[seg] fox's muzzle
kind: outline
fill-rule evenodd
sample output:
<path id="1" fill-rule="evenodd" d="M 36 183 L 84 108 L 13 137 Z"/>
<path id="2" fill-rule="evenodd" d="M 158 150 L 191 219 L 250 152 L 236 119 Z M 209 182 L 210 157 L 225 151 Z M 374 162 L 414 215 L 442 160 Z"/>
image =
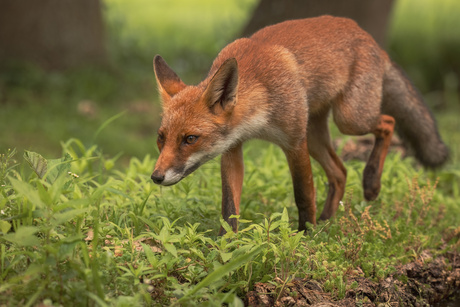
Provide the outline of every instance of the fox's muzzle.
<path id="1" fill-rule="evenodd" d="M 176 165 L 171 165 L 171 163 L 167 163 L 163 160 L 161 154 L 151 177 L 151 178 L 155 184 L 166 186 L 174 185 L 193 172 L 203 164 L 209 160 L 214 156 L 201 153 L 199 153 L 189 157 L 184 164 Z M 165 169 L 163 168 L 168 167 Z M 174 158 L 176 157 L 172 156 Z"/>
<path id="2" fill-rule="evenodd" d="M 165 171 L 161 170 L 161 168 L 156 168 L 158 169 L 155 169 L 151 176 L 151 178 L 155 184 L 166 186 L 174 185 L 175 184 L 182 180 L 185 176 L 183 170 L 179 170 L 179 171 L 172 168 L 168 169 Z"/>

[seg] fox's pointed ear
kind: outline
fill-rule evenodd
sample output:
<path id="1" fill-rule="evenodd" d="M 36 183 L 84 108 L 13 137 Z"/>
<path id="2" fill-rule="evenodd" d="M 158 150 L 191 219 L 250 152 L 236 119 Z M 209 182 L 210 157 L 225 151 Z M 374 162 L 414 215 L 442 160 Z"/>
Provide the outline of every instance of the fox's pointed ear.
<path id="1" fill-rule="evenodd" d="M 187 86 L 184 83 L 177 75 L 167 64 L 161 56 L 157 55 L 156 54 L 153 65 L 156 78 L 163 101 L 167 101 L 168 100 L 179 92 Z"/>
<path id="2" fill-rule="evenodd" d="M 215 74 L 214 74 L 203 95 L 205 101 L 210 109 L 217 110 L 214 108 L 220 108 L 224 110 L 228 110 L 234 106 L 236 102 L 236 98 L 238 90 L 238 65 L 235 58 L 230 58 L 223 63 Z"/>

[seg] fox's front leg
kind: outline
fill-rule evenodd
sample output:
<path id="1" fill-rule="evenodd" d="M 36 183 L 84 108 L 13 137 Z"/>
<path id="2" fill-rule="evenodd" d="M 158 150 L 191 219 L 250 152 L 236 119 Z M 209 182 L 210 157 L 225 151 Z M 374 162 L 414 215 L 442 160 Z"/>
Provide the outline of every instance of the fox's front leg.
<path id="1" fill-rule="evenodd" d="M 238 215 L 244 174 L 244 166 L 242 148 L 242 143 L 232 149 L 222 154 L 221 163 L 222 193 L 222 214 L 223 218 L 232 228 L 235 233 L 238 229 L 238 223 L 236 218 L 230 218 L 231 215 Z M 218 235 L 226 234 L 222 226 Z"/>
<path id="2" fill-rule="evenodd" d="M 299 231 L 306 230 L 305 222 L 309 222 L 316 226 L 316 208 L 315 193 L 310 159 L 306 137 L 294 148 L 285 149 L 284 151 L 288 161 L 293 183 L 295 200 L 298 209 L 299 217 Z"/>

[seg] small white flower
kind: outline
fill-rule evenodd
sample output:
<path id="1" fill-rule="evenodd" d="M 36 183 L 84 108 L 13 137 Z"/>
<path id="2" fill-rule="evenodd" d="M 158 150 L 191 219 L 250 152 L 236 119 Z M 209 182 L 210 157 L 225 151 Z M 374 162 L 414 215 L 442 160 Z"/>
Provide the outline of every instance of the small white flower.
<path id="1" fill-rule="evenodd" d="M 79 178 L 79 176 L 77 174 L 70 172 L 67 173 L 75 178 Z"/>

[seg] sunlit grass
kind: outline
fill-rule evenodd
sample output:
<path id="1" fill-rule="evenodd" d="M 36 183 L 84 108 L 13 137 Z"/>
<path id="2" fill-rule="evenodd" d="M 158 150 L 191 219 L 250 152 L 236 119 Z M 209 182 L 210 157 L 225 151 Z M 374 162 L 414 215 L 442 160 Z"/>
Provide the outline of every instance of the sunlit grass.
<path id="1" fill-rule="evenodd" d="M 347 289 L 346 279 L 359 275 L 379 282 L 393 272 L 396 265 L 417 259 L 422 251 L 429 249 L 435 254 L 460 247 L 453 236 L 460 222 L 457 202 L 459 191 L 451 191 L 442 181 L 460 185 L 460 172 L 440 171 L 438 186 L 430 178 L 433 174 L 414 167 L 411 159 L 401 160 L 400 155 L 390 154 L 382 177 L 382 190 L 378 199 L 371 202 L 363 201 L 361 183 L 363 162 L 353 161 L 346 163 L 349 175 L 344 203 L 333 220 L 320 223 L 303 235 L 295 233 L 297 217 L 288 167 L 281 150 L 272 145 L 250 144 L 245 148 L 246 174 L 243 190 L 240 233 L 230 232 L 220 239 L 216 235 L 220 225 L 220 188 L 218 163 L 212 161 L 175 186 L 161 188 L 148 179 L 155 161 L 150 155 L 142 159 L 132 158 L 126 167 L 121 167 L 116 157 L 102 155 L 97 146 L 86 147 L 81 141 L 74 139 L 63 143 L 64 155 L 59 159 L 48 159 L 30 151 L 23 157 L 4 152 L 0 160 L 0 304 L 13 305 L 70 305 L 111 305 L 128 304 L 167 305 L 179 301 L 184 304 L 194 305 L 206 302 L 212 305 L 241 302 L 246 292 L 251 290 L 255 282 L 288 282 L 296 277 L 313 279 L 335 299 L 343 298 Z M 315 163 L 313 170 L 318 199 L 318 212 L 322 209 L 326 191 L 322 170 Z"/>

